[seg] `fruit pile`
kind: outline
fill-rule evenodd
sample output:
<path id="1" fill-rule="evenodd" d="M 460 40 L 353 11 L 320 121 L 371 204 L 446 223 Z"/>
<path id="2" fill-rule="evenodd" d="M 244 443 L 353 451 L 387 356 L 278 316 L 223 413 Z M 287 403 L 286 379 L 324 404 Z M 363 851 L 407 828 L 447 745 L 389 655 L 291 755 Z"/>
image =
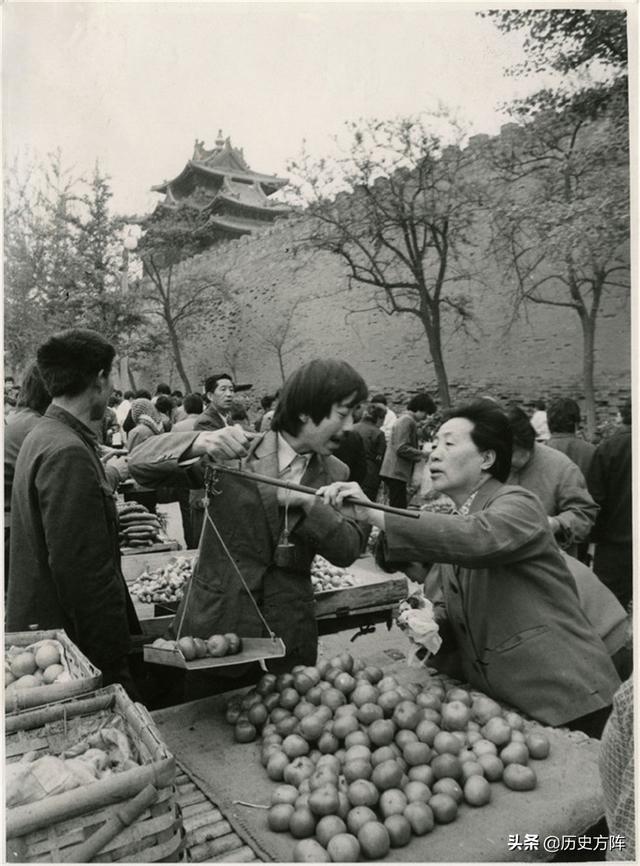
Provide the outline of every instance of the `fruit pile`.
<path id="1" fill-rule="evenodd" d="M 130 501 L 118 506 L 119 538 L 120 548 L 138 547 L 142 548 L 147 547 L 157 542 L 166 540 L 162 530 L 161 522 L 158 516 L 149 512 L 144 506 L 134 501 Z"/>
<path id="2" fill-rule="evenodd" d="M 383 859 L 388 852 L 432 831 L 436 825 L 455 821 L 462 803 L 478 808 L 490 803 L 493 785 L 501 783 L 513 791 L 529 791 L 537 785 L 536 772 L 529 762 L 546 758 L 551 748 L 546 736 L 515 712 L 507 711 L 485 695 L 433 679 L 425 685 L 403 685 L 377 667 L 366 666 L 346 652 L 314 667 L 298 666 L 285 675 L 265 674 L 247 694 L 230 698 L 226 712 L 227 723 L 233 724 L 236 742 L 251 742 L 262 732 L 261 759 L 269 778 L 276 783 L 266 817 L 270 830 L 289 833 L 298 841 L 291 855 L 294 862 L 338 862 Z"/>
<path id="3" fill-rule="evenodd" d="M 65 666 L 61 647 L 57 641 L 51 640 L 42 640 L 29 647 L 10 646 L 5 652 L 5 670 L 4 674 L 5 692 L 5 698 L 9 695 L 11 691 L 56 683 L 70 682 L 73 678 Z"/>
<path id="4" fill-rule="evenodd" d="M 315 594 L 316 593 L 349 587 L 357 585 L 357 580 L 354 575 L 350 574 L 346 569 L 333 565 L 320 555 L 316 555 L 311 566 L 311 580 Z"/>
<path id="5" fill-rule="evenodd" d="M 184 586 L 191 576 L 192 572 L 192 559 L 187 557 L 172 557 L 165 566 L 151 569 L 147 566 L 130 587 L 130 594 L 143 603 L 155 603 L 179 601 L 182 597 L 184 592 Z"/>
<path id="6" fill-rule="evenodd" d="M 198 637 L 184 636 L 177 640 L 169 640 L 161 638 L 157 639 L 150 645 L 157 648 L 168 649 L 180 652 L 186 661 L 208 657 L 216 658 L 240 653 L 242 649 L 242 640 L 236 633 L 227 633 L 223 635 L 215 634 L 205 640 Z"/>

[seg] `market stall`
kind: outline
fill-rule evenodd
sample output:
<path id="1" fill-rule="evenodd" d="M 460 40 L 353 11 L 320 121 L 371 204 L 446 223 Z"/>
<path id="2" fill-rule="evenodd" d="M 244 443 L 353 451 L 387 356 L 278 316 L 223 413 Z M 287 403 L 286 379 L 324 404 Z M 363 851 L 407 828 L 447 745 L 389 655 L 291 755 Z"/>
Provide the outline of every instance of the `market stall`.
<path id="1" fill-rule="evenodd" d="M 597 763 L 598 743 L 577 732 L 546 728 L 527 722 L 527 730 L 543 731 L 551 745 L 548 759 L 534 761 L 537 784 L 533 790 L 513 791 L 500 782 L 493 783 L 491 801 L 481 809 L 462 803 L 454 823 L 437 825 L 428 835 L 415 836 L 404 846 L 392 848 L 385 859 L 404 862 L 535 861 L 552 859 L 553 839 L 573 838 L 574 842 L 602 817 L 603 812 Z M 164 738 L 187 772 L 217 805 L 236 830 L 264 860 L 292 861 L 296 840 L 289 832 L 271 832 L 268 823 L 268 807 L 277 784 L 268 777 L 261 760 L 260 742 L 239 743 L 234 740 L 234 728 L 224 720 L 229 696 L 220 695 L 154 713 L 153 717 Z M 390 662 L 387 656 L 381 654 L 366 660 L 401 683 L 419 683 L 427 687 L 430 680 L 426 669 L 408 668 L 405 661 Z"/>

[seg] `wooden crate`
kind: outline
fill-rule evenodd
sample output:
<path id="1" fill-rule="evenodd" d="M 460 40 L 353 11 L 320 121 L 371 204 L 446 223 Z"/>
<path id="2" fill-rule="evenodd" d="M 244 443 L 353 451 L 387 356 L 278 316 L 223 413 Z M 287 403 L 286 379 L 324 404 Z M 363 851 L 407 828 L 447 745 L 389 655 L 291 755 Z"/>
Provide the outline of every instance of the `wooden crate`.
<path id="1" fill-rule="evenodd" d="M 387 574 L 381 571 L 377 573 L 362 567 L 356 563 L 347 569 L 358 580 L 354 586 L 317 593 L 315 597 L 315 610 L 317 619 L 329 617 L 344 616 L 365 611 L 392 607 L 408 595 L 408 584 L 405 574 Z"/>
<path id="2" fill-rule="evenodd" d="M 56 640 L 62 647 L 69 672 L 73 677 L 73 681 L 65 683 L 54 683 L 16 691 L 5 692 L 5 713 L 10 714 L 21 710 L 39 706 L 89 692 L 99 687 L 102 682 L 102 675 L 100 670 L 94 666 L 70 639 L 63 629 L 45 630 L 4 633 L 5 651 L 13 646 L 26 648 L 42 640 Z"/>
<path id="3" fill-rule="evenodd" d="M 36 802 L 5 809 L 7 860 L 11 862 L 64 862 L 76 846 L 84 842 L 109 819 L 117 808 L 137 795 L 150 784 L 157 788 L 157 800 L 128 826 L 119 831 L 93 858 L 95 862 L 154 862 L 177 858 L 181 849 L 183 832 L 175 791 L 175 760 L 168 750 L 146 708 L 131 701 L 121 686 L 112 685 L 76 699 L 63 701 L 34 710 L 22 711 L 7 719 L 5 727 L 5 760 L 9 763 L 19 760 L 27 751 L 40 751 L 44 754 L 58 754 L 81 738 L 87 721 L 108 722 L 118 716 L 124 719 L 127 735 L 137 749 L 139 766 Z"/>

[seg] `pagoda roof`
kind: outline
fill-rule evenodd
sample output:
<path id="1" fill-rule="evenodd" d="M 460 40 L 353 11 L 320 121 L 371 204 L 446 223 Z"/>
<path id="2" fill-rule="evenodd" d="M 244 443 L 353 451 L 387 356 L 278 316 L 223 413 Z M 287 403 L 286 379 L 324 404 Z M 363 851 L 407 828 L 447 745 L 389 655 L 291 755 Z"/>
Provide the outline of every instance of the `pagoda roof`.
<path id="1" fill-rule="evenodd" d="M 232 146 L 229 138 L 222 139 L 220 132 L 215 148 L 209 151 L 204 148 L 203 142 L 196 140 L 192 159 L 188 161 L 181 173 L 171 180 L 152 186 L 151 190 L 162 193 L 167 193 L 170 186 L 178 185 L 198 174 L 218 178 L 232 182 L 237 181 L 241 183 L 249 181 L 261 185 L 263 191 L 266 195 L 270 195 L 287 184 L 288 179 L 252 171 L 244 158 L 243 150 Z"/>
<path id="2" fill-rule="evenodd" d="M 239 235 L 250 234 L 257 228 L 266 228 L 268 224 L 257 221 L 235 217 L 231 217 L 225 214 L 212 214 L 209 218 L 207 224 L 220 230 L 225 233 L 231 233 Z"/>

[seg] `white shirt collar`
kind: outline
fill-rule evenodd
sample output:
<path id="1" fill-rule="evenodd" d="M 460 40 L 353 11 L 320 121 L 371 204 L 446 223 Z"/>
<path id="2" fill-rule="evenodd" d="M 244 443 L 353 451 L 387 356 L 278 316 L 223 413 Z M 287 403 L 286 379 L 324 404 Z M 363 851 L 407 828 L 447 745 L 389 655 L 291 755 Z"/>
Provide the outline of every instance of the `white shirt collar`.
<path id="1" fill-rule="evenodd" d="M 295 474 L 301 477 L 306 469 L 311 455 L 309 454 L 300 454 L 294 450 L 286 439 L 282 436 L 280 432 L 277 432 L 277 449 L 278 467 L 280 475 L 291 467 L 295 460 L 298 459 L 299 466 L 301 470 Z"/>

